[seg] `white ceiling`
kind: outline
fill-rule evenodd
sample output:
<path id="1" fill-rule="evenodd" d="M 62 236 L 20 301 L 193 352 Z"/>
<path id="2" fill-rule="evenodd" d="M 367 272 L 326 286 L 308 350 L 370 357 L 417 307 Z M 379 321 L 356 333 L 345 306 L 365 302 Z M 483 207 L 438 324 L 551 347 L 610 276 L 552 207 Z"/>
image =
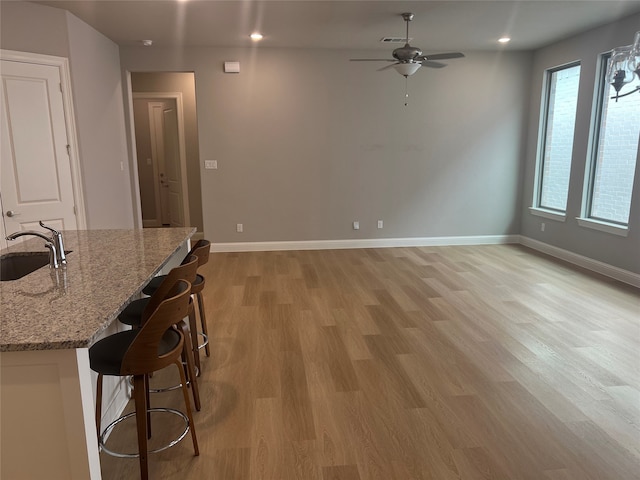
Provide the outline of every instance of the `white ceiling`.
<path id="1" fill-rule="evenodd" d="M 640 0 L 568 0 L 473 0 L 469 1 L 449 0 L 439 1 L 361 0 L 124 0 L 50 0 L 33 2 L 67 9 L 121 46 L 140 45 L 142 39 L 152 39 L 155 46 L 251 46 L 248 36 L 255 29 L 266 35 L 259 47 L 341 48 L 346 49 L 392 49 L 396 46 L 382 44 L 379 40 L 385 36 L 404 36 L 405 28 L 400 13 L 407 11 L 416 13 L 410 28 L 411 43 L 427 51 L 459 50 L 464 51 L 506 48 L 495 43 L 498 37 L 508 34 L 513 38 L 507 49 L 534 49 L 596 26 L 607 23 L 640 11 Z"/>

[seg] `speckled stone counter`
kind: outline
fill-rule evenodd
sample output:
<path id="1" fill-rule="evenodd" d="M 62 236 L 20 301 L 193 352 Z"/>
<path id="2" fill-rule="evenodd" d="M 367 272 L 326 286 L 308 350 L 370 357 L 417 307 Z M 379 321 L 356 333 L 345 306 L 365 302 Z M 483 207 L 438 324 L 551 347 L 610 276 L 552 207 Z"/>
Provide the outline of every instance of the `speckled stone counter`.
<path id="1" fill-rule="evenodd" d="M 91 345 L 96 337 L 114 321 L 125 306 L 140 293 L 145 284 L 162 269 L 169 260 L 195 232 L 195 228 L 171 228 L 167 229 L 64 231 L 65 250 L 72 252 L 67 255 L 67 266 L 63 269 L 54 270 L 44 267 L 18 280 L 0 282 L 0 352 L 18 351 L 86 348 Z M 45 251 L 43 239 L 28 236 L 29 240 L 1 251 L 1 255 L 12 252 Z"/>

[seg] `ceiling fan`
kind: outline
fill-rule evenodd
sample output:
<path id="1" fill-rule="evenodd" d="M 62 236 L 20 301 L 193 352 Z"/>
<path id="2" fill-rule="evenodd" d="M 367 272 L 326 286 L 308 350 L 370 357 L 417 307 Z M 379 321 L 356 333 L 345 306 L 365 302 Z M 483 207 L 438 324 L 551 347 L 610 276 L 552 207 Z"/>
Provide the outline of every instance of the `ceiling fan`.
<path id="1" fill-rule="evenodd" d="M 421 66 L 432 68 L 444 68 L 446 64 L 436 61 L 464 57 L 464 54 L 460 52 L 441 53 L 428 55 L 423 55 L 420 49 L 409 44 L 409 23 L 414 17 L 414 13 L 403 13 L 401 14 L 406 24 L 406 31 L 405 44 L 403 47 L 397 48 L 392 52 L 393 59 L 350 59 L 350 61 L 377 61 L 394 62 L 393 64 L 380 68 L 379 71 L 394 68 L 397 72 L 406 77 L 414 74 Z"/>

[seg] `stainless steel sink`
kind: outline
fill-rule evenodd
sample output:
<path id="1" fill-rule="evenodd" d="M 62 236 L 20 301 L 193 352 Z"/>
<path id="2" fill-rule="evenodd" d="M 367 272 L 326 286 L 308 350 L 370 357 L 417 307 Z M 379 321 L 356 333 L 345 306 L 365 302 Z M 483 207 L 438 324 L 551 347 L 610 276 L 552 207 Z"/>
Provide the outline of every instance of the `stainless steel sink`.
<path id="1" fill-rule="evenodd" d="M 22 252 L 18 253 L 11 253 L 0 256 L 0 281 L 10 281 L 19 279 L 41 268 L 49 265 L 49 252 Z"/>

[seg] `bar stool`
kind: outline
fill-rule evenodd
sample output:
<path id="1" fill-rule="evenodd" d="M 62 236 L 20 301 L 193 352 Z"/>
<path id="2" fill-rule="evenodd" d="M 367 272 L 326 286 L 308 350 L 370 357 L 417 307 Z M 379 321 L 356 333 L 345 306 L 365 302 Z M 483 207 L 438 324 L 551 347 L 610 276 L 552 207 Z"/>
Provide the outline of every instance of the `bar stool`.
<path id="1" fill-rule="evenodd" d="M 105 433 L 116 424 L 129 416 L 135 415 L 137 430 L 138 454 L 120 454 L 119 456 L 138 456 L 142 480 L 148 480 L 148 452 L 148 438 L 152 438 L 149 417 L 152 411 L 168 412 L 181 416 L 186 423 L 186 427 L 180 438 L 169 445 L 154 451 L 160 451 L 180 441 L 190 429 L 195 455 L 199 456 L 199 451 L 194 423 L 188 394 L 185 374 L 181 360 L 185 335 L 173 326 L 181 321 L 188 313 L 191 286 L 188 281 L 178 280 L 140 328 L 117 333 L 96 342 L 89 350 L 90 368 L 98 373 L 97 387 L 96 422 L 100 446 L 104 449 L 104 434 L 100 434 L 100 427 L 103 375 L 123 376 L 132 375 L 134 379 L 134 393 L 135 413 L 120 418 L 108 426 Z M 187 415 L 173 409 L 149 409 L 148 389 L 148 375 L 173 364 L 178 368 L 182 383 L 182 389 Z"/>
<path id="2" fill-rule="evenodd" d="M 187 255 L 181 264 L 173 269 L 166 275 L 162 276 L 163 280 L 152 296 L 133 301 L 121 312 L 118 318 L 123 323 L 137 329 L 144 324 L 158 304 L 165 296 L 170 288 L 179 280 L 186 280 L 191 284 L 196 279 L 198 264 L 198 258 L 194 255 Z M 182 318 L 177 325 L 182 331 L 185 336 L 183 358 L 187 366 L 188 378 L 188 383 L 191 387 L 194 401 L 194 405 L 197 411 L 201 411 L 201 406 L 197 376 L 194 360 L 197 351 L 193 347 L 190 329 Z M 193 303 L 190 296 L 189 303 L 189 323 L 195 324 Z M 162 389 L 149 389 L 154 393 L 162 392 L 181 388 L 180 384 Z"/>
<path id="3" fill-rule="evenodd" d="M 210 357 L 210 350 L 203 296 L 203 292 L 205 285 L 205 278 L 202 274 L 198 273 L 196 279 L 192 284 L 192 294 L 196 296 L 202 332 L 198 333 L 195 318 L 190 318 L 190 325 L 193 345 L 198 350 L 205 348 L 206 357 Z M 210 251 L 210 241 L 202 239 L 194 244 L 187 256 L 194 255 L 198 257 L 198 269 L 208 263 Z M 152 295 L 162 282 L 164 276 L 157 276 L 152 279 L 143 290 L 143 294 Z M 195 357 L 195 364 L 198 370 L 201 370 L 200 354 L 196 352 Z M 204 339 L 201 345 L 198 341 L 197 335 L 200 334 Z"/>

